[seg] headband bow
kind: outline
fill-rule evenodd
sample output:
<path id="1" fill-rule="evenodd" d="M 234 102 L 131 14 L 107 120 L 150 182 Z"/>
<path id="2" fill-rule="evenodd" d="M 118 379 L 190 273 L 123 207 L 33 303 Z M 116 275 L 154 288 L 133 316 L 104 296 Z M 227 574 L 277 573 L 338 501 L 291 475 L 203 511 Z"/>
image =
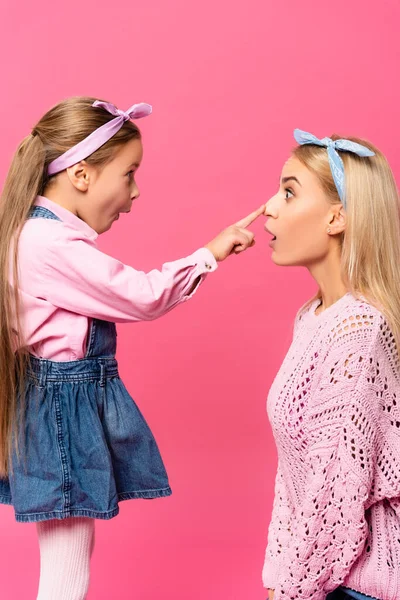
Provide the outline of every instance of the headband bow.
<path id="1" fill-rule="evenodd" d="M 329 162 L 332 175 L 340 198 L 345 208 L 345 178 L 344 165 L 338 151 L 342 151 L 351 152 L 361 157 L 370 157 L 376 155 L 373 151 L 357 143 L 344 139 L 333 140 L 328 137 L 320 139 L 313 135 L 298 129 L 294 129 L 294 137 L 299 145 L 312 144 L 327 148 Z"/>
<path id="2" fill-rule="evenodd" d="M 92 106 L 105 109 L 106 111 L 115 116 L 115 118 L 93 131 L 90 135 L 67 151 L 49 164 L 48 169 L 48 175 L 51 176 L 83 160 L 89 156 L 103 145 L 117 133 L 121 129 L 125 122 L 131 119 L 138 119 L 150 115 L 152 111 L 151 105 L 144 103 L 135 104 L 126 111 L 122 111 L 110 103 L 99 101 L 95 101 Z"/>

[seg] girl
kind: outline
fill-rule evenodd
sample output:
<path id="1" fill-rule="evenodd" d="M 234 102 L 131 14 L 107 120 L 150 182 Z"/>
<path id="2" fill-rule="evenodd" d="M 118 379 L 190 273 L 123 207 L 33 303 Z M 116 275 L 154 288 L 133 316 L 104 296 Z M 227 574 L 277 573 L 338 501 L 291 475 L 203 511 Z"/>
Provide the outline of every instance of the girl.
<path id="1" fill-rule="evenodd" d="M 38 600 L 81 600 L 86 597 L 89 580 L 89 560 L 93 547 L 95 518 L 110 519 L 118 514 L 118 500 L 165 497 L 171 493 L 165 469 L 153 435 L 117 374 L 115 323 L 155 319 L 192 297 L 209 272 L 230 254 L 242 252 L 254 244 L 254 235 L 246 229 L 265 210 L 264 206 L 224 232 L 189 257 L 165 264 L 161 271 L 139 272 L 100 252 L 95 244 L 97 236 L 109 229 L 122 213 L 128 213 L 140 193 L 134 178 L 143 157 L 140 131 L 129 119 L 147 116 L 152 111 L 148 104 L 135 105 L 125 113 L 111 104 L 80 96 L 60 103 L 48 112 L 21 143 L 13 159 L 2 194 L 0 209 L 0 473 L 0 502 L 13 505 L 18 522 L 37 522 L 41 556 L 41 572 Z"/>
<path id="2" fill-rule="evenodd" d="M 400 235 L 399 198 L 393 175 L 386 159 L 372 144 L 352 138 L 342 140 L 335 136 L 321 140 L 296 129 L 295 137 L 299 144 L 283 168 L 278 192 L 266 205 L 267 231 L 271 233 L 272 260 L 278 265 L 305 265 L 317 282 L 318 294 L 297 314 L 292 345 L 271 388 L 268 400 L 268 412 L 278 450 L 278 469 L 275 487 L 275 497 L 263 575 L 264 584 L 274 600 L 332 600 L 373 597 L 382 600 L 398 600 L 400 596 L 400 393 L 399 353 L 400 343 Z"/>

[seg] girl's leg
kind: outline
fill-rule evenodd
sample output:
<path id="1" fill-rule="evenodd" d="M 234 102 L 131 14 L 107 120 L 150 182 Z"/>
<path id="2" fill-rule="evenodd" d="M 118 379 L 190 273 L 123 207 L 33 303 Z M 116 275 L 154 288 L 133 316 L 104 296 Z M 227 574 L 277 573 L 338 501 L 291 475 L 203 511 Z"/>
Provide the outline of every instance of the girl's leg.
<path id="1" fill-rule="evenodd" d="M 40 580 L 37 600 L 85 600 L 89 586 L 90 560 L 94 545 L 94 519 L 84 518 L 70 518 L 63 520 L 54 520 L 37 523 L 37 527 L 40 550 Z"/>

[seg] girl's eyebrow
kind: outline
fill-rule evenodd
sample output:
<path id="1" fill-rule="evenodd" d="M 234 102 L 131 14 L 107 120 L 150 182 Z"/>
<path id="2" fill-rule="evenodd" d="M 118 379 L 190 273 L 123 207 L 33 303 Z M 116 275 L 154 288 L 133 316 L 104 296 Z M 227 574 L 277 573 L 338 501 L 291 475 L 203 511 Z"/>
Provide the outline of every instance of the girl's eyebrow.
<path id="1" fill-rule="evenodd" d="M 301 188 L 301 184 L 297 178 L 298 177 L 293 176 L 290 176 L 282 178 L 281 183 L 283 184 L 287 183 L 287 182 L 292 180 L 296 182 Z"/>

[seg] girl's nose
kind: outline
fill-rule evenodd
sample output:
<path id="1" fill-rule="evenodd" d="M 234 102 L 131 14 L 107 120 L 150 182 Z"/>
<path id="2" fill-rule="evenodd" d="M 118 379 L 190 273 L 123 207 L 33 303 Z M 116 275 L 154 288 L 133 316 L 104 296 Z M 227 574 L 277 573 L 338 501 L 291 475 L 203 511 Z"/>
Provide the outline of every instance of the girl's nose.
<path id="1" fill-rule="evenodd" d="M 138 199 L 140 195 L 140 191 L 136 183 L 132 190 L 131 195 L 131 199 L 132 201 Z"/>

